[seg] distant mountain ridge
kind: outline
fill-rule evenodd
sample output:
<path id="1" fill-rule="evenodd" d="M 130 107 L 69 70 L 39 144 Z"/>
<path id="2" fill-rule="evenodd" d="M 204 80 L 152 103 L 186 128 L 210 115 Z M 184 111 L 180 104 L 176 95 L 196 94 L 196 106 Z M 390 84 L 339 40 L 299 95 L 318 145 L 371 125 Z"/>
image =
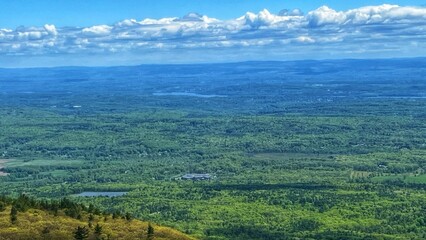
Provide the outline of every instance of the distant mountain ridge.
<path id="1" fill-rule="evenodd" d="M 300 65 L 307 64 L 330 63 L 344 63 L 365 62 L 388 63 L 400 63 L 405 62 L 406 64 L 410 64 L 422 62 L 426 62 L 426 57 L 414 57 L 412 58 L 367 58 L 369 59 L 355 58 L 331 59 L 316 59 L 294 60 L 261 60 L 257 61 L 253 60 L 249 61 L 229 62 L 201 63 L 179 63 L 173 64 L 169 63 L 165 64 L 151 64 L 121 65 L 99 66 L 68 66 L 38 67 L 10 68 L 0 67 L 0 71 L 2 70 L 33 69 L 33 70 L 40 69 L 53 69 L 62 70 L 85 69 L 112 69 L 127 68 L 150 67 L 156 67 L 160 66 L 167 67 L 165 66 L 171 67 L 176 66 L 180 67 L 191 66 L 208 66 L 231 65 L 235 65 L 270 64 L 302 64 Z"/>

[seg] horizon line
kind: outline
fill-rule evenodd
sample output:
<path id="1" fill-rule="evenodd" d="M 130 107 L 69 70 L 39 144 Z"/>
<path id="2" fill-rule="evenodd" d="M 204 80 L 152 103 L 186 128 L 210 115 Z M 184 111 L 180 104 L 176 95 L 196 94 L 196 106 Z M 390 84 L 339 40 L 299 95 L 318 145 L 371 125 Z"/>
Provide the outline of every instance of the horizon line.
<path id="1" fill-rule="evenodd" d="M 48 69 L 71 68 L 114 68 L 127 67 L 150 66 L 180 66 L 203 65 L 209 65 L 232 64 L 255 63 L 264 63 L 271 62 L 275 63 L 296 62 L 305 62 L 309 61 L 314 62 L 339 61 L 374 61 L 397 60 L 405 60 L 422 59 L 426 60 L 426 56 L 419 57 L 395 57 L 361 58 L 340 58 L 308 59 L 280 60 L 253 60 L 241 61 L 219 62 L 209 62 L 187 63 L 146 63 L 131 65 L 94 65 L 90 66 L 76 65 L 66 65 L 50 66 L 28 67 L 1 67 L 0 65 L 0 70 L 6 70 L 29 69 Z"/>

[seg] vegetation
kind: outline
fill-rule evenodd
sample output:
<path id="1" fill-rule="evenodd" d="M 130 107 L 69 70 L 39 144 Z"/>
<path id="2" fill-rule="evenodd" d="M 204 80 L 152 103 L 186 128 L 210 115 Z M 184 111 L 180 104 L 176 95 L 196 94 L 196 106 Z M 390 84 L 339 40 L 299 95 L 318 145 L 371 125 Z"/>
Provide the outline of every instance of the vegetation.
<path id="1" fill-rule="evenodd" d="M 0 99 L 0 173 L 0 193 L 18 199 L 22 193 L 69 206 L 43 210 L 19 201 L 14 204 L 18 211 L 16 225 L 10 222 L 11 202 L 0 200 L 0 206 L 4 234 L 11 234 L 17 227 L 25 230 L 32 218 L 41 225 L 30 229 L 53 234 L 64 230 L 71 239 L 79 226 L 89 228 L 89 238 L 112 234 L 134 234 L 145 239 L 150 237 L 148 224 L 137 219 L 172 227 L 199 239 L 426 239 L 426 144 L 426 107 L 424 72 L 425 59 L 403 60 L 277 63 L 252 63 L 193 66 L 150 66 L 97 69 L 31 69 L 18 73 L 13 70 L 3 70 Z M 125 195 L 114 197 L 79 197 L 75 195 L 84 191 L 107 192 L 129 192 Z M 186 173 L 208 173 L 214 178 L 204 181 L 184 181 L 179 178 Z M 63 221 L 64 227 L 47 228 L 52 217 Z M 163 231 L 173 231 L 153 224 L 154 240 Z M 172 93 L 178 91 L 182 94 L 165 96 L 152 93 Z M 184 96 L 185 92 L 209 96 Z M 102 217 L 102 212 L 113 213 Z"/>
<path id="2" fill-rule="evenodd" d="M 148 226 L 147 235 L 147 239 L 153 239 L 154 237 L 154 228 L 149 222 Z"/>
<path id="3" fill-rule="evenodd" d="M 14 213 L 17 218 L 12 224 L 9 220 L 9 214 L 5 211 L 0 212 L 0 239 L 64 239 L 64 240 L 71 239 L 81 240 L 88 239 L 145 239 L 149 237 L 156 239 L 192 239 L 192 238 L 175 230 L 165 227 L 155 226 L 156 230 L 155 235 L 152 231 L 152 227 L 150 223 L 134 220 L 131 223 L 125 219 L 107 219 L 108 214 L 106 213 L 95 215 L 90 214 L 87 207 L 72 202 L 67 199 L 63 199 L 60 201 L 38 201 L 23 195 L 17 199 L 1 198 L 8 203 L 6 210 L 11 210 L 11 214 Z M 67 210 L 76 206 L 82 207 L 81 217 L 77 219 L 68 216 Z M 97 224 L 94 228 L 90 226 L 89 216 L 93 216 L 92 222 Z"/>
<path id="4" fill-rule="evenodd" d="M 79 240 L 84 240 L 88 238 L 89 236 L 89 231 L 85 226 L 83 227 L 78 226 L 74 233 L 74 239 Z"/>

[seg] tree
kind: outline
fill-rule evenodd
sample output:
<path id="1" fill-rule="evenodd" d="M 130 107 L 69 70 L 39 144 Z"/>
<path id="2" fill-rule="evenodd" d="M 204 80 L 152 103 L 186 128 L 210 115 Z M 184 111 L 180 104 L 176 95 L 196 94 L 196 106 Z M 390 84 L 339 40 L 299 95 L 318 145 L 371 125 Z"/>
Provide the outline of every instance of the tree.
<path id="1" fill-rule="evenodd" d="M 1 212 L 5 211 L 6 207 L 6 204 L 4 202 L 0 201 L 0 212 Z"/>
<path id="2" fill-rule="evenodd" d="M 35 200 L 24 194 L 23 194 L 19 196 L 18 199 L 15 200 L 14 205 L 18 211 L 24 212 L 29 209 L 29 208 L 34 207 L 38 204 L 37 203 Z"/>
<path id="3" fill-rule="evenodd" d="M 94 213 L 95 210 L 95 206 L 92 204 L 90 204 L 87 211 L 90 213 Z"/>
<path id="4" fill-rule="evenodd" d="M 49 234 L 50 232 L 50 228 L 48 227 L 46 227 L 42 230 L 42 234 Z"/>
<path id="5" fill-rule="evenodd" d="M 88 238 L 89 234 L 89 230 L 85 227 L 84 226 L 82 227 L 78 226 L 75 231 L 74 234 L 74 239 L 79 240 L 84 240 Z"/>
<path id="6" fill-rule="evenodd" d="M 98 224 L 96 225 L 94 230 L 96 235 L 101 235 L 102 233 L 102 229 L 103 231 L 102 227 L 103 226 L 101 226 Z"/>
<path id="7" fill-rule="evenodd" d="M 132 216 L 128 211 L 125 216 L 126 220 L 128 221 L 132 220 Z"/>
<path id="8" fill-rule="evenodd" d="M 148 225 L 147 235 L 147 239 L 149 240 L 153 239 L 154 235 L 154 229 L 151 224 L 150 222 Z"/>
<path id="9" fill-rule="evenodd" d="M 18 211 L 15 205 L 13 205 L 11 209 L 10 216 L 11 223 L 14 224 L 17 222 L 17 215 Z"/>
<path id="10" fill-rule="evenodd" d="M 65 211 L 65 214 L 70 217 L 74 218 L 81 219 L 81 210 L 78 206 L 74 205 L 70 206 L 72 207 L 67 207 Z"/>
<path id="11" fill-rule="evenodd" d="M 114 213 L 113 211 L 112 218 L 114 219 L 119 218 L 119 213 L 120 212 L 116 211 Z"/>

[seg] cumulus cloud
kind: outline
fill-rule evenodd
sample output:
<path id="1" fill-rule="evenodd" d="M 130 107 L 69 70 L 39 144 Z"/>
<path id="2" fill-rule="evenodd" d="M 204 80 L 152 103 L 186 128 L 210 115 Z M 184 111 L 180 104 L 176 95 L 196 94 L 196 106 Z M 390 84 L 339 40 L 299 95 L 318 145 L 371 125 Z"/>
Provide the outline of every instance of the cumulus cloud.
<path id="1" fill-rule="evenodd" d="M 46 31 L 47 32 L 52 35 L 55 36 L 57 35 L 57 31 L 55 26 L 53 25 L 46 24 L 45 23 L 44 28 Z"/>
<path id="2" fill-rule="evenodd" d="M 376 53 L 381 45 L 384 51 L 393 51 L 398 56 L 398 51 L 410 51 L 425 47 L 426 37 L 426 7 L 408 7 L 386 4 L 378 6 L 368 6 L 346 11 L 337 11 L 327 6 L 323 6 L 305 14 L 299 9 L 289 10 L 285 9 L 275 14 L 265 9 L 257 13 L 248 12 L 241 17 L 229 20 L 221 20 L 196 13 L 190 13 L 182 17 L 173 17 L 158 19 L 127 19 L 112 25 L 99 25 L 82 28 L 78 27 L 68 27 L 58 28 L 53 25 L 47 24 L 41 27 L 18 28 L 14 30 L 8 29 L 0 29 L 0 53 L 9 56 L 62 54 L 80 54 L 101 53 L 105 54 L 132 53 L 155 50 L 168 51 L 169 53 L 196 50 L 200 52 L 210 49 L 217 54 L 220 50 L 231 52 L 235 50 L 260 53 L 259 49 L 296 55 L 302 51 L 306 58 L 313 54 L 321 52 L 329 54 L 337 54 L 343 52 L 367 52 Z"/>
<path id="3" fill-rule="evenodd" d="M 307 18 L 308 23 L 309 22 L 310 26 L 319 26 L 329 24 L 343 24 L 345 23 L 347 14 L 344 12 L 338 12 L 326 6 L 322 6 L 316 10 L 308 13 Z"/>
<path id="4" fill-rule="evenodd" d="M 98 26 L 87 27 L 89 28 L 84 28 L 82 29 L 82 33 L 89 35 L 105 35 L 110 34 L 111 30 L 113 27 L 106 25 L 96 25 Z"/>

